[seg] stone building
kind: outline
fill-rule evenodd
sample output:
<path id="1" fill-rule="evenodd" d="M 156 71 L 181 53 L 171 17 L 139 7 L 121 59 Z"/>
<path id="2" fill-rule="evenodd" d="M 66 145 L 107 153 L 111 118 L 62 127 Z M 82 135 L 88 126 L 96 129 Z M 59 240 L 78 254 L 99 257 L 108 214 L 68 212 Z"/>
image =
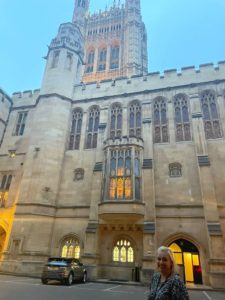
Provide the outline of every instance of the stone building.
<path id="1" fill-rule="evenodd" d="M 124 6 L 116 4 L 108 10 L 94 15 L 87 15 L 89 2 L 84 0 L 76 0 L 73 21 L 60 25 L 57 35 L 51 42 L 46 58 L 46 66 L 40 90 L 15 93 L 10 98 L 1 89 L 0 114 L 0 193 L 0 271 L 12 273 L 40 275 L 43 264 L 49 256 L 77 256 L 87 265 L 89 278 L 148 281 L 155 267 L 155 254 L 157 247 L 163 244 L 172 248 L 182 276 L 188 282 L 221 287 L 225 287 L 225 168 L 223 164 L 225 160 L 225 62 L 219 62 L 217 66 L 210 64 L 183 68 L 179 74 L 176 70 L 167 70 L 163 74 L 146 72 L 147 66 L 146 35 L 140 12 L 140 0 L 126 0 Z"/>

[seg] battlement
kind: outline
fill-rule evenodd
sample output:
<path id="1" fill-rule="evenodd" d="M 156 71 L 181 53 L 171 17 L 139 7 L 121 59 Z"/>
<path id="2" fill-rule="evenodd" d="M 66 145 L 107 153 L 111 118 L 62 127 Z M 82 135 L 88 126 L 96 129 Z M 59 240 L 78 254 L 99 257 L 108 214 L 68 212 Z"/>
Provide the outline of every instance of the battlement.
<path id="1" fill-rule="evenodd" d="M 12 95 L 12 99 L 15 105 L 16 104 L 18 103 L 23 104 L 29 104 L 29 105 L 33 104 L 39 95 L 40 93 L 40 89 L 37 89 L 33 90 L 28 90 L 20 92 L 14 92 Z"/>
<path id="2" fill-rule="evenodd" d="M 139 92 L 147 90 L 152 90 L 175 87 L 178 86 L 191 85 L 200 83 L 205 82 L 211 82 L 219 80 L 225 80 L 225 61 L 221 61 L 216 64 L 210 63 L 202 64 L 197 67 L 191 66 L 182 67 L 181 70 L 173 69 L 165 70 L 161 73 L 159 72 L 155 72 L 149 73 L 145 75 L 136 75 L 129 77 L 119 77 L 105 80 L 98 82 L 91 82 L 87 84 L 82 83 L 75 86 L 75 91 L 74 96 L 78 101 L 78 98 L 83 99 L 97 97 L 104 97 L 104 95 L 108 95 L 125 94 L 134 92 Z M 127 86 L 129 83 L 129 91 Z"/>

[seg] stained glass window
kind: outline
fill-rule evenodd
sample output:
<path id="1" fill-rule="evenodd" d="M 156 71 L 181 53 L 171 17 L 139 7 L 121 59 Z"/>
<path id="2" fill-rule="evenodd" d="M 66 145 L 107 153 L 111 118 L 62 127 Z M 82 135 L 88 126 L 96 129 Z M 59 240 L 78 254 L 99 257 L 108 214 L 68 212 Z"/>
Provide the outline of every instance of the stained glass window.
<path id="1" fill-rule="evenodd" d="M 0 207 L 6 207 L 6 204 L 8 200 L 8 196 L 10 187 L 12 180 L 12 175 L 4 175 L 2 179 L 0 191 Z"/>
<path id="2" fill-rule="evenodd" d="M 157 97 L 154 102 L 154 114 L 153 118 L 154 122 L 154 142 L 157 143 L 161 143 L 168 142 L 169 138 L 168 135 L 167 108 L 166 99 L 165 99 L 162 97 Z"/>
<path id="3" fill-rule="evenodd" d="M 80 257 L 80 248 L 79 241 L 77 239 L 71 238 L 67 238 L 63 243 L 61 249 L 61 257 L 74 258 L 79 259 Z"/>
<path id="4" fill-rule="evenodd" d="M 216 97 L 214 92 L 212 91 L 208 90 L 204 92 L 203 91 L 201 98 L 201 105 L 203 114 L 204 124 L 205 133 L 206 139 L 212 139 L 221 138 L 222 136 L 222 131 L 220 125 L 218 113 L 216 103 Z"/>
<path id="5" fill-rule="evenodd" d="M 176 132 L 176 141 L 190 141 L 191 139 L 190 126 L 189 115 L 187 98 L 186 96 L 182 94 L 179 94 L 175 96 L 174 101 L 175 124 Z"/>
<path id="6" fill-rule="evenodd" d="M 82 126 L 83 113 L 81 109 L 75 109 L 73 112 L 72 117 L 71 128 L 69 142 L 69 150 L 79 149 L 80 143 L 81 130 Z"/>

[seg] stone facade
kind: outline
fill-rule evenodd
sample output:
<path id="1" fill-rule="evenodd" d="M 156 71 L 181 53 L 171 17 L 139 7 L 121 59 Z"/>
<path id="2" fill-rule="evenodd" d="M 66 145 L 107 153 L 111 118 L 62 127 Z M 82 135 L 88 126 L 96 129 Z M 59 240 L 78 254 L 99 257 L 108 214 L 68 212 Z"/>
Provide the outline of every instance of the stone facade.
<path id="1" fill-rule="evenodd" d="M 73 255 L 80 258 L 87 265 L 89 279 L 99 278 L 148 281 L 155 267 L 155 254 L 157 247 L 163 244 L 171 247 L 175 244 L 180 247 L 183 261 L 178 265 L 186 281 L 219 287 L 225 287 L 225 204 L 224 199 L 225 169 L 222 162 L 225 158 L 225 144 L 224 140 L 225 126 L 225 62 L 221 62 L 215 67 L 211 64 L 202 65 L 197 69 L 193 67 L 183 68 L 179 74 L 176 70 L 167 70 L 163 74 L 155 73 L 141 74 L 135 69 L 125 77 L 114 77 L 91 83 L 78 82 L 82 75 L 82 65 L 86 58 L 88 39 L 84 37 L 86 24 L 95 18 L 102 19 L 102 14 L 85 19 L 88 6 L 87 1 L 76 1 L 73 22 L 60 25 L 57 36 L 50 44 L 41 90 L 14 93 L 10 102 L 12 106 L 0 150 L 1 190 L 7 197 L 1 208 L 0 229 L 0 271 L 12 273 L 40 275 L 44 261 L 50 256 Z M 140 1 L 127 0 L 125 6 L 136 5 L 127 11 L 139 11 Z M 117 10 L 122 14 L 125 8 L 115 6 L 110 12 Z M 125 44 L 120 47 L 126 52 Z M 174 254 L 179 256 L 179 250 Z"/>

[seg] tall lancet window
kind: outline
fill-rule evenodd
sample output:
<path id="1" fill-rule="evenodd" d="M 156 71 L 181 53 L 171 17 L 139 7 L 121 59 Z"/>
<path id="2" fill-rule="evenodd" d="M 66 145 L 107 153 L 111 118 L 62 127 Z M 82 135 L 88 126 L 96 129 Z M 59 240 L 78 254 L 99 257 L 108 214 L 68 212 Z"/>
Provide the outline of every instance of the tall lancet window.
<path id="1" fill-rule="evenodd" d="M 174 103 L 175 122 L 176 132 L 176 141 L 190 141 L 191 139 L 190 127 L 189 114 L 187 98 L 186 99 L 185 95 L 180 94 L 175 96 Z"/>
<path id="2" fill-rule="evenodd" d="M 119 68 L 119 54 L 120 50 L 119 46 L 112 46 L 111 49 L 110 64 L 110 69 L 115 69 Z"/>
<path id="3" fill-rule="evenodd" d="M 101 49 L 99 49 L 98 67 L 97 70 L 100 71 L 104 71 L 106 68 L 106 61 L 107 53 L 107 49 L 103 48 Z"/>
<path id="4" fill-rule="evenodd" d="M 71 128 L 69 142 L 69 150 L 79 149 L 80 143 L 81 130 L 82 126 L 83 113 L 81 109 L 78 108 L 74 110 L 72 116 Z"/>
<path id="5" fill-rule="evenodd" d="M 53 54 L 51 66 L 51 68 L 56 68 L 58 66 L 60 51 L 58 50 L 56 51 L 54 51 Z"/>
<path id="6" fill-rule="evenodd" d="M 167 111 L 167 106 L 166 99 L 162 97 L 159 97 L 155 99 L 154 104 L 154 142 L 157 143 L 163 143 L 168 142 L 169 139 L 168 134 L 168 130 Z"/>
<path id="7" fill-rule="evenodd" d="M 141 137 L 142 125 L 142 112 L 140 103 L 135 101 L 136 102 L 131 103 L 130 107 L 129 108 L 129 134 L 132 138 L 134 136 L 137 137 Z"/>
<path id="8" fill-rule="evenodd" d="M 87 57 L 87 61 L 85 69 L 85 73 L 92 73 L 94 68 L 94 60 L 95 54 L 94 50 L 92 50 L 88 52 Z"/>
<path id="9" fill-rule="evenodd" d="M 201 98 L 201 105 L 203 114 L 204 124 L 205 133 L 206 139 L 212 139 L 221 138 L 222 136 L 222 132 L 221 130 L 219 118 L 216 104 L 216 100 L 215 93 L 209 90 L 203 92 Z"/>
<path id="10" fill-rule="evenodd" d="M 141 198 L 141 168 L 140 159 L 141 153 L 139 148 L 133 147 L 117 147 L 119 148 L 108 149 L 107 153 L 105 179 L 107 183 L 105 187 L 105 200 L 113 200 L 122 201 L 126 200 L 139 201 Z"/>
<path id="11" fill-rule="evenodd" d="M 118 103 L 115 104 L 114 103 L 111 109 L 110 132 L 110 138 L 120 138 L 122 135 L 122 106 Z"/>
<path id="12" fill-rule="evenodd" d="M 98 129 L 99 125 L 100 113 L 99 107 L 98 107 L 95 106 L 90 109 L 89 114 L 88 123 L 86 141 L 86 149 L 90 149 L 98 147 L 97 146 Z"/>

